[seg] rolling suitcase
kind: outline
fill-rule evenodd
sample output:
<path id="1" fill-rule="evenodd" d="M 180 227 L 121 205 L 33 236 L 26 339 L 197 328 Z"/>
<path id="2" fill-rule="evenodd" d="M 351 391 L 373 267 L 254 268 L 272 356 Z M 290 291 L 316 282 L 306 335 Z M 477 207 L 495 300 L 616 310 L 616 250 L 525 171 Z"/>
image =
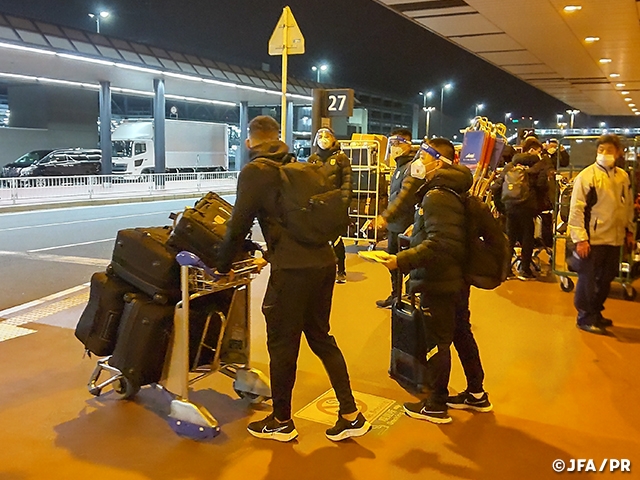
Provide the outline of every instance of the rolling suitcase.
<path id="1" fill-rule="evenodd" d="M 428 312 L 423 312 L 420 307 L 414 305 L 414 296 L 408 301 L 402 298 L 402 286 L 403 280 L 402 275 L 398 275 L 398 296 L 392 306 L 392 326 L 391 331 L 392 342 L 389 376 L 398 382 L 400 386 L 411 392 L 424 392 L 427 388 L 427 351 L 424 315 L 428 315 Z"/>
<path id="2" fill-rule="evenodd" d="M 75 335 L 84 345 L 87 351 L 99 356 L 106 356 L 112 354 L 116 341 L 118 328 L 124 307 L 124 294 L 135 292 L 135 288 L 118 278 L 103 272 L 97 272 L 92 275 L 89 300 L 79 320 L 75 330 Z"/>
<path id="3" fill-rule="evenodd" d="M 112 355 L 109 360 L 110 365 L 120 370 L 127 380 L 137 387 L 157 382 L 160 380 L 173 326 L 174 307 L 170 305 L 160 305 L 144 294 L 132 294 L 125 297 L 125 304 L 118 332 L 116 345 Z"/>
<path id="4" fill-rule="evenodd" d="M 171 232 L 171 227 L 149 227 L 120 230 L 117 235 L 112 257 L 112 261 L 108 270 L 153 298 L 158 303 L 166 303 L 171 300 L 177 301 L 180 297 L 180 268 L 175 258 L 178 251 L 168 245 L 167 241 Z"/>
<path id="5" fill-rule="evenodd" d="M 196 254 L 208 266 L 215 267 L 217 259 L 217 250 L 226 233 L 226 223 L 231 216 L 232 206 L 215 193 L 210 192 L 195 204 L 195 208 L 188 208 L 180 215 L 169 240 L 169 245 L 179 250 L 185 250 Z"/>

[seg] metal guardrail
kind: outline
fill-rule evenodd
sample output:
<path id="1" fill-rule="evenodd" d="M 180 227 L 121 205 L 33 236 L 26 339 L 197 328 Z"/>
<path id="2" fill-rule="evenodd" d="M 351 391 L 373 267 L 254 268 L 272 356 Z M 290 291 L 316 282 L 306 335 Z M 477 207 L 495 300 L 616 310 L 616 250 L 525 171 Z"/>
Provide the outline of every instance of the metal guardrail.
<path id="1" fill-rule="evenodd" d="M 0 178 L 0 206 L 37 204 L 52 201 L 67 201 L 85 199 L 91 200 L 181 194 L 193 192 L 236 190 L 238 172 L 202 172 L 198 173 L 125 175 L 67 176 Z"/>

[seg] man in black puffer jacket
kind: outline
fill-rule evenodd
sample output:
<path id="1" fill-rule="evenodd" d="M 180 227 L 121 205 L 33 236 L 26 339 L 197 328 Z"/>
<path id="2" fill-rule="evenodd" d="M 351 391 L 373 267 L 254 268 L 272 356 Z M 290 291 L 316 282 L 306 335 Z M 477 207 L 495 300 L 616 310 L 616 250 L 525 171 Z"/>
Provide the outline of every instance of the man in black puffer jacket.
<path id="1" fill-rule="evenodd" d="M 351 165 L 349 158 L 342 152 L 338 143 L 332 130 L 328 128 L 320 128 L 316 134 L 315 145 L 318 146 L 318 151 L 310 156 L 307 161 L 310 163 L 319 163 L 323 165 L 323 169 L 328 178 L 332 181 L 335 187 L 341 190 L 343 203 L 346 211 L 348 209 L 352 198 Z M 333 242 L 333 246 L 337 259 L 337 267 L 336 283 L 342 284 L 346 282 L 346 253 L 344 243 L 341 235 Z"/>
<path id="2" fill-rule="evenodd" d="M 413 222 L 415 210 L 413 202 L 394 202 L 402 190 L 403 183 L 409 172 L 411 163 L 415 155 L 411 145 L 412 133 L 407 129 L 401 128 L 393 130 L 388 140 L 389 144 L 389 156 L 396 162 L 396 167 L 391 177 L 389 196 L 389 207 L 378 220 L 377 227 L 381 229 L 384 224 L 388 231 L 388 243 L 387 254 L 397 254 L 399 250 L 398 236 L 406 230 Z M 391 271 L 392 292 L 388 298 L 376 301 L 376 305 L 381 308 L 390 308 L 397 293 L 397 282 L 398 270 Z"/>
<path id="3" fill-rule="evenodd" d="M 262 307 L 267 329 L 267 346 L 270 358 L 270 376 L 274 412 L 262 420 L 248 424 L 248 432 L 259 438 L 290 442 L 298 435 L 291 414 L 291 401 L 302 332 L 310 347 L 321 360 L 327 372 L 339 403 L 338 422 L 325 432 L 328 438 L 337 441 L 366 434 L 371 426 L 358 410 L 351 389 L 346 363 L 330 331 L 329 321 L 336 270 L 335 257 L 329 243 L 316 246 L 299 243 L 281 224 L 279 198 L 281 180 L 279 168 L 273 162 L 284 164 L 293 160 L 286 145 L 278 139 L 279 125 L 272 117 L 258 116 L 249 123 L 249 137 L 247 141 L 251 161 L 241 171 L 238 180 L 237 197 L 224 240 L 219 251 L 218 271 L 222 273 L 230 272 L 232 261 L 257 218 L 267 244 L 267 259 L 271 265 L 270 276 Z M 272 162 L 261 162 L 264 157 Z"/>
<path id="4" fill-rule="evenodd" d="M 531 262 L 534 246 L 534 237 L 535 219 L 541 211 L 541 206 L 547 198 L 549 185 L 547 176 L 548 166 L 545 162 L 541 160 L 542 145 L 536 138 L 528 137 L 523 144 L 522 153 L 515 155 L 512 162 L 508 164 L 491 188 L 494 199 L 501 199 L 500 203 L 506 214 L 507 222 L 506 221 L 507 231 L 512 251 L 518 241 L 522 247 L 520 272 L 518 272 L 518 278 L 522 280 L 536 279 L 531 269 Z M 518 169 L 525 170 L 525 179 L 528 185 L 520 191 L 524 192 L 516 198 L 510 197 L 507 193 L 518 189 L 511 188 L 508 182 L 505 184 L 506 179 L 513 175 Z"/>
<path id="5" fill-rule="evenodd" d="M 408 190 L 417 183 L 421 184 L 417 194 L 420 209 L 416 212 L 410 248 L 390 257 L 384 264 L 391 270 L 397 268 L 403 273 L 410 272 L 410 292 L 420 295 L 420 307 L 431 314 L 424 316 L 427 345 L 427 379 L 430 395 L 426 400 L 416 403 L 406 403 L 404 407 L 406 415 L 439 424 L 451 422 L 447 407 L 472 409 L 485 412 L 492 408 L 482 384 L 484 377 L 477 346 L 471 332 L 468 306 L 469 288 L 464 279 L 464 265 L 467 253 L 467 231 L 464 202 L 460 198 L 467 193 L 473 181 L 470 171 L 465 167 L 451 164 L 454 152 L 452 144 L 447 139 L 432 139 L 420 148 L 420 158 L 411 164 L 412 181 L 404 180 Z M 468 389 L 456 396 L 448 397 L 448 387 L 451 365 L 450 347 L 454 341 L 467 377 Z"/>

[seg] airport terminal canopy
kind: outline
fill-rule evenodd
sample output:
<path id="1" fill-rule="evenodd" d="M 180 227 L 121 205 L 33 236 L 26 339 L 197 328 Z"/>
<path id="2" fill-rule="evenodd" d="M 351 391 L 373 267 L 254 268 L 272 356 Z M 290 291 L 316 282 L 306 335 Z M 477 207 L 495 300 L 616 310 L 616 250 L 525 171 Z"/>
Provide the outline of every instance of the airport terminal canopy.
<path id="1" fill-rule="evenodd" d="M 640 14 L 640 1 L 578 0 L 574 2 L 559 0 L 538 1 L 524 0 L 374 0 L 456 45 L 565 103 L 590 115 L 605 115 L 626 116 L 640 114 L 634 105 L 640 104 L 640 29 L 638 25 Z"/>
<path id="2" fill-rule="evenodd" d="M 103 35 L 7 15 L 0 14 L 0 81 L 20 83 L 37 83 L 73 87 L 99 91 L 101 82 L 109 82 L 114 93 L 154 97 L 153 80 L 159 78 L 165 79 L 165 93 L 167 99 L 233 106 L 245 101 L 250 105 L 278 105 L 281 94 L 281 79 L 273 73 L 230 65 L 193 55 L 175 52 L 152 46 L 123 40 Z M 295 104 L 309 105 L 312 101 L 311 91 L 316 84 L 289 77 L 287 88 L 288 100 Z"/>

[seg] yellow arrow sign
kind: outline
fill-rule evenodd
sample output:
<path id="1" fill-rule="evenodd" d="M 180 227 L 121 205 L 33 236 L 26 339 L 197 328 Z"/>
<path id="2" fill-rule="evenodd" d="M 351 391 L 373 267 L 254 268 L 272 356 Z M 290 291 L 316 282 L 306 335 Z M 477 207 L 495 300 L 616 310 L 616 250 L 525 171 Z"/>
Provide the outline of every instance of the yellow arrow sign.
<path id="1" fill-rule="evenodd" d="M 285 50 L 287 54 L 291 55 L 300 54 L 304 54 L 305 50 L 305 41 L 301 31 L 289 7 L 288 6 L 283 8 L 283 12 L 269 41 L 269 55 L 275 56 L 282 55 Z"/>

